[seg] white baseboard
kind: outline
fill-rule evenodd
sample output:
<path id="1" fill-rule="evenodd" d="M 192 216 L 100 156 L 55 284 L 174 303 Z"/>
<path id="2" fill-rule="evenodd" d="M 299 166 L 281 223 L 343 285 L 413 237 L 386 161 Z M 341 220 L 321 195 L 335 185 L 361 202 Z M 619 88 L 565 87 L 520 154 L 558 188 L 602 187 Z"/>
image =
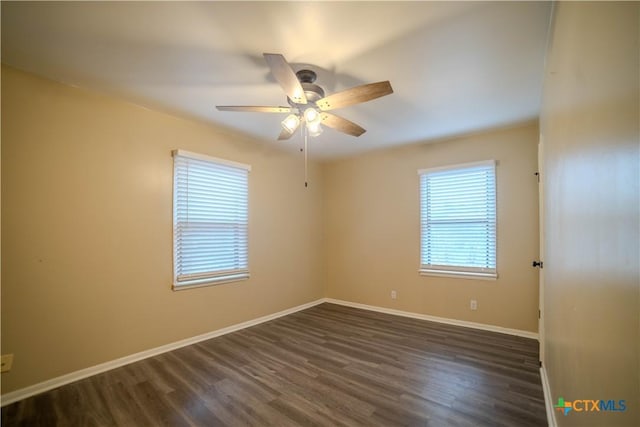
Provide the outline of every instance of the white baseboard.
<path id="1" fill-rule="evenodd" d="M 347 301 L 329 298 L 325 298 L 324 301 L 330 303 L 389 314 L 418 319 L 459 326 L 507 334 L 538 340 L 539 338 L 538 333 L 527 331 L 473 322 L 434 316 L 398 310 L 376 306 L 374 306 Z"/>
<path id="2" fill-rule="evenodd" d="M 178 341 L 133 354 L 57 377 L 20 389 L 10 392 L 0 396 L 0 406 L 5 406 L 15 402 L 70 383 L 119 367 L 163 353 L 233 332 L 253 326 L 312 307 L 325 302 L 324 298 L 278 312 L 203 334 Z"/>
<path id="3" fill-rule="evenodd" d="M 545 404 L 546 413 L 549 427 L 557 427 L 557 422 L 555 416 L 555 412 L 553 406 L 553 400 L 548 379 L 546 370 L 543 365 L 540 369 L 540 373 L 543 391 Z"/>

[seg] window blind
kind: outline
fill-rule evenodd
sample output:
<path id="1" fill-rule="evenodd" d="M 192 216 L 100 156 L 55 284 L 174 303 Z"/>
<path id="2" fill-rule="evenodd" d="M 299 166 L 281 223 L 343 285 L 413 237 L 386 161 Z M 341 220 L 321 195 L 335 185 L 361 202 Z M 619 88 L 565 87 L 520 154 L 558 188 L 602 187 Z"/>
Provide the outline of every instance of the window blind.
<path id="1" fill-rule="evenodd" d="M 248 278 L 248 180 L 249 166 L 224 160 L 178 150 L 173 153 L 174 157 L 174 288 L 190 285 L 199 285 Z"/>
<path id="2" fill-rule="evenodd" d="M 421 271 L 429 273 L 452 273 L 496 277 L 496 185 L 494 160 L 476 163 L 442 168 L 420 170 Z"/>

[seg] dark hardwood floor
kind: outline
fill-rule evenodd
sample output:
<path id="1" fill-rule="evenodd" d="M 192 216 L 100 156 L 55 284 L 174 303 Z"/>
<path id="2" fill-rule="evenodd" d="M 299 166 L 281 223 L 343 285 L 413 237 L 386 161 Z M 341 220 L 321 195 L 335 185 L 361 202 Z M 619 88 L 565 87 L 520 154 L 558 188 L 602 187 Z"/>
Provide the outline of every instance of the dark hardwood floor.
<path id="1" fill-rule="evenodd" d="M 181 426 L 185 425 L 208 426 L 333 426 L 346 425 L 379 426 L 541 426 L 547 424 L 538 363 L 538 342 L 529 339 L 400 317 L 329 304 L 323 304 L 266 323 L 160 355 L 82 380 L 2 408 L 2 425 L 45 426 Z"/>

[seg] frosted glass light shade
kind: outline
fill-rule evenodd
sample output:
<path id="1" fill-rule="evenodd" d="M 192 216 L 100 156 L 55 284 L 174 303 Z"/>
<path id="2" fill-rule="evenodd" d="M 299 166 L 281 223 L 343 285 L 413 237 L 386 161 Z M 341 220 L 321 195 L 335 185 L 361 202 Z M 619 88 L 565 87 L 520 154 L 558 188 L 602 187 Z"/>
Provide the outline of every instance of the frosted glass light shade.
<path id="1" fill-rule="evenodd" d="M 315 123 L 307 123 L 307 127 L 310 136 L 314 137 L 318 136 L 322 133 L 323 129 L 319 121 Z"/>
<path id="2" fill-rule="evenodd" d="M 305 121 L 310 124 L 313 123 L 317 123 L 321 120 L 320 115 L 316 109 L 312 107 L 310 107 L 305 110 L 304 115 Z"/>
<path id="3" fill-rule="evenodd" d="M 300 123 L 300 119 L 297 115 L 291 114 L 282 121 L 282 127 L 289 132 L 292 133 L 296 130 Z"/>

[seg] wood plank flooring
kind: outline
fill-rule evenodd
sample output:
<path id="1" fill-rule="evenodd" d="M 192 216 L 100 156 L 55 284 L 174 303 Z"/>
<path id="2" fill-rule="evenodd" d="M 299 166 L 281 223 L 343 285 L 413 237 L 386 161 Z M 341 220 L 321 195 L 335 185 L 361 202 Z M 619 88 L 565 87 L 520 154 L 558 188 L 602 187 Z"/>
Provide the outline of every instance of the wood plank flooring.
<path id="1" fill-rule="evenodd" d="M 256 326 L 160 355 L 82 380 L 2 408 L 2 426 L 408 426 L 547 426 L 538 362 L 538 344 L 535 340 L 394 316 L 330 304 L 321 305 Z"/>

